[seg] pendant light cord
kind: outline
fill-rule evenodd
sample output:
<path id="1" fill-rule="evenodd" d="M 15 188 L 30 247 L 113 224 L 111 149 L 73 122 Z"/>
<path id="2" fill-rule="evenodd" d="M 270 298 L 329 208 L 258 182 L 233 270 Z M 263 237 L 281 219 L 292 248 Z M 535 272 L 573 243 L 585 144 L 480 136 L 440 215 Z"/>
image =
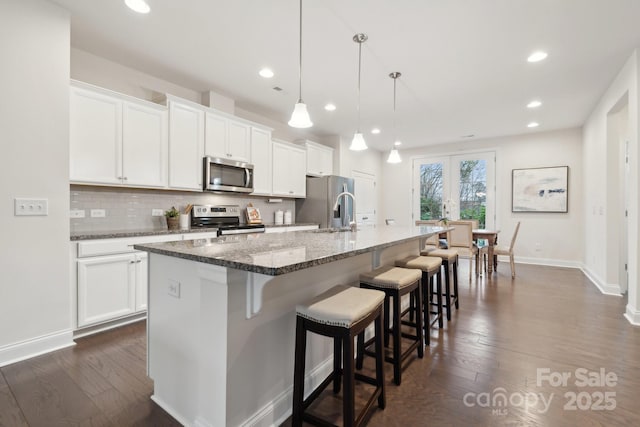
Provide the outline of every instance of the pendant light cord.
<path id="1" fill-rule="evenodd" d="M 300 0 L 299 15 L 299 103 L 302 103 L 302 90 L 301 92 L 302 84 L 302 0 Z"/>
<path id="2" fill-rule="evenodd" d="M 359 44 L 359 49 L 358 70 L 358 103 L 357 107 L 358 119 L 357 133 L 362 133 L 360 132 L 361 114 L 360 109 L 361 97 L 360 92 L 361 94 L 361 57 L 362 41 L 361 41 L 357 44 Z"/>
<path id="3" fill-rule="evenodd" d="M 397 140 L 397 136 L 396 115 L 396 85 L 397 77 L 393 77 L 394 84 L 393 101 L 393 117 L 394 135 L 394 139 Z"/>

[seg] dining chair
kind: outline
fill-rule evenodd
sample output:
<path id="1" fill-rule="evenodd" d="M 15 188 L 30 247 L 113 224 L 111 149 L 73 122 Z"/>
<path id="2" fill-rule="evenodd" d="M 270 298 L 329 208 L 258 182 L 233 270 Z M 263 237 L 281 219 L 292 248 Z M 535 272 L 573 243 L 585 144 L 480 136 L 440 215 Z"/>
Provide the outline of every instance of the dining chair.
<path id="1" fill-rule="evenodd" d="M 499 245 L 494 246 L 493 250 L 494 256 L 494 260 L 487 260 L 490 262 L 494 262 L 494 265 L 497 269 L 497 256 L 500 255 L 509 256 L 510 261 L 511 275 L 513 280 L 515 277 L 514 246 L 520 225 L 520 221 L 516 225 L 511 241 L 509 246 Z"/>
<path id="2" fill-rule="evenodd" d="M 476 276 L 480 275 L 479 274 L 478 257 L 477 259 L 478 249 L 473 240 L 473 222 L 468 220 L 460 220 L 458 221 L 449 221 L 448 225 L 454 229 L 449 232 L 449 248 L 457 251 L 460 256 L 469 258 L 469 279 L 471 282 L 472 274 L 472 268 L 474 261 L 476 265 Z"/>

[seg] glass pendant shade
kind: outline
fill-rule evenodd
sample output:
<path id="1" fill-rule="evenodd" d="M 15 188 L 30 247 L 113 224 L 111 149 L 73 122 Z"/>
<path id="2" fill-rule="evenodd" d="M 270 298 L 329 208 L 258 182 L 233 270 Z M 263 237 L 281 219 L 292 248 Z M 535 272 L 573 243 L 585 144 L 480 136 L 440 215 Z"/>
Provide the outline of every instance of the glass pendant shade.
<path id="1" fill-rule="evenodd" d="M 393 164 L 401 163 L 401 158 L 399 154 L 399 151 L 395 148 L 393 148 L 390 152 L 388 157 L 387 162 Z"/>
<path id="2" fill-rule="evenodd" d="M 311 122 L 309 114 L 307 110 L 306 104 L 303 103 L 302 100 L 298 100 L 294 107 L 294 110 L 288 123 L 289 126 L 296 128 L 308 128 L 313 126 L 313 123 Z"/>
<path id="3" fill-rule="evenodd" d="M 356 133 L 355 133 L 350 146 L 349 149 L 353 151 L 362 151 L 367 149 L 368 148 L 364 139 L 362 133 L 358 132 Z"/>

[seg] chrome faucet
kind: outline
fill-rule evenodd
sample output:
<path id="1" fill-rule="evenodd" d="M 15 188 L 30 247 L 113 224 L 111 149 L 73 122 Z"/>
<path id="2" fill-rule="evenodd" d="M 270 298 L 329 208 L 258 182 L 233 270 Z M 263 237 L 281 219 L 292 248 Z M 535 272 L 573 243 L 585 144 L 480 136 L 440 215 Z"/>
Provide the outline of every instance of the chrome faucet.
<path id="1" fill-rule="evenodd" d="M 346 207 L 346 196 L 350 196 L 352 198 L 353 202 L 353 220 L 349 220 L 349 226 L 353 232 L 357 230 L 357 222 L 355 221 L 356 209 L 356 200 L 354 194 L 351 193 L 347 191 L 344 191 L 337 195 L 335 203 L 333 207 L 334 212 L 338 210 L 338 206 L 340 198 L 344 196 L 345 196 L 345 209 Z"/>

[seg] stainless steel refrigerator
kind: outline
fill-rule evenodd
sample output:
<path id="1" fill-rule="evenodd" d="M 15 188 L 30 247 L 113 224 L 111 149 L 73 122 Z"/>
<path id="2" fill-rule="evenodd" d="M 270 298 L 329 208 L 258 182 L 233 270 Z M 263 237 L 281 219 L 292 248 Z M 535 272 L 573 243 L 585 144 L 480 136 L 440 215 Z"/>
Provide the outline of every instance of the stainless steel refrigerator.
<path id="1" fill-rule="evenodd" d="M 306 182 L 306 199 L 296 199 L 296 222 L 316 223 L 320 224 L 320 228 L 347 227 L 350 221 L 355 221 L 354 202 L 349 196 L 342 196 L 337 200 L 340 193 L 347 192 L 354 194 L 354 179 L 333 175 L 332 176 L 314 177 L 307 177 Z M 332 209 L 338 200 L 337 210 Z"/>

